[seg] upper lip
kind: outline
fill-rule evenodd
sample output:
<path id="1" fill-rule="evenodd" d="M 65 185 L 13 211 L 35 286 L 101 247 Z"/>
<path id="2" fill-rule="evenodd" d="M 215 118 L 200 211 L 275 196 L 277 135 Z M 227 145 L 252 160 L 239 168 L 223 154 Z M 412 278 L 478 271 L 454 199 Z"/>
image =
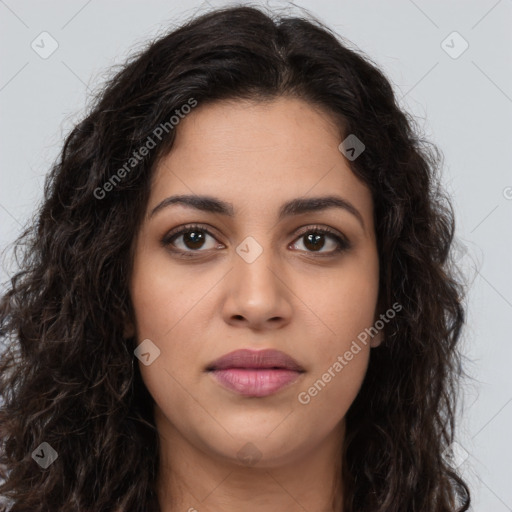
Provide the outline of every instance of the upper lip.
<path id="1" fill-rule="evenodd" d="M 269 369 L 273 368 L 293 370 L 300 372 L 304 372 L 304 370 L 293 358 L 281 351 L 270 349 L 257 351 L 246 349 L 242 349 L 234 351 L 223 356 L 209 364 L 206 369 L 207 371 L 220 370 L 230 368 L 242 368 Z"/>

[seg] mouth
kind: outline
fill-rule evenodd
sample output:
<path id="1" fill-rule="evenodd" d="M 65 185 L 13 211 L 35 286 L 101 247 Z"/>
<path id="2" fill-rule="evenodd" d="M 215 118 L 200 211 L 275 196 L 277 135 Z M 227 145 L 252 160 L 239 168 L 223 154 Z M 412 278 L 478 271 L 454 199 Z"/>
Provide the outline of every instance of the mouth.
<path id="1" fill-rule="evenodd" d="M 227 354 L 209 364 L 206 368 L 206 371 L 215 371 L 235 368 L 242 369 L 246 369 L 261 370 L 265 369 L 280 370 L 289 370 L 299 372 L 305 371 L 292 357 L 280 351 L 271 349 L 255 351 L 254 350 L 242 349 Z"/>
<path id="2" fill-rule="evenodd" d="M 221 385 L 231 391 L 246 397 L 265 397 L 276 393 L 296 381 L 306 371 L 294 359 L 282 352 L 275 350 L 262 350 L 258 351 L 246 350 L 237 350 L 226 355 L 215 361 L 206 367 L 206 371 Z"/>

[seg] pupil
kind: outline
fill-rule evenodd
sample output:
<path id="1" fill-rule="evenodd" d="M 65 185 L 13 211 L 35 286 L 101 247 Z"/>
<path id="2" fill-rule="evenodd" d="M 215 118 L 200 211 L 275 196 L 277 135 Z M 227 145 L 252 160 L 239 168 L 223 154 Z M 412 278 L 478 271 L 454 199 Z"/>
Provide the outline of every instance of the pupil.
<path id="1" fill-rule="evenodd" d="M 204 241 L 204 235 L 200 232 L 195 231 L 191 231 L 184 235 L 185 241 L 185 242 L 189 247 L 190 248 L 195 249 L 200 248 L 202 244 Z"/>
<path id="2" fill-rule="evenodd" d="M 309 243 L 311 244 L 313 249 L 320 249 L 323 247 L 324 243 L 319 243 L 319 240 L 325 235 L 321 234 L 308 234 L 306 238 L 306 244 L 305 242 L 306 247 Z"/>

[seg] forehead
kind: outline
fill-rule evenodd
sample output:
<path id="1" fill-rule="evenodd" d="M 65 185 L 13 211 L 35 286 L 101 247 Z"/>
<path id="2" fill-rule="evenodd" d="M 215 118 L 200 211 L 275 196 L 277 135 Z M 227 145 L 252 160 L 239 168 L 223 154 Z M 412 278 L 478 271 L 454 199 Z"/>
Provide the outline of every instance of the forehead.
<path id="1" fill-rule="evenodd" d="M 236 214 L 237 208 L 246 210 L 250 204 L 252 214 L 260 215 L 277 208 L 289 198 L 326 195 L 335 193 L 351 200 L 371 225 L 372 203 L 370 190 L 352 171 L 338 148 L 342 135 L 332 116 L 299 99 L 284 97 L 269 102 L 227 101 L 199 105 L 179 123 L 172 151 L 160 160 L 155 171 L 149 208 L 171 194 L 194 194 L 220 197 L 234 205 Z"/>

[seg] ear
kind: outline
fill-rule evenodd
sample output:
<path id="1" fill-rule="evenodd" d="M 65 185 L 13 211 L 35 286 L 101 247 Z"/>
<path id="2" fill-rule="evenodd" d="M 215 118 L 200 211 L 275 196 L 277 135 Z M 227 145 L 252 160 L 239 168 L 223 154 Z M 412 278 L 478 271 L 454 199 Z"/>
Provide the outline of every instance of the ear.
<path id="1" fill-rule="evenodd" d="M 132 321 L 128 320 L 126 320 L 124 326 L 123 338 L 128 339 L 134 337 L 136 333 L 136 331 Z"/>
<path id="2" fill-rule="evenodd" d="M 378 333 L 372 337 L 370 343 L 370 347 L 374 348 L 379 346 L 384 340 L 384 328 L 378 329 Z M 381 311 L 383 311 L 383 303 L 382 298 L 383 297 L 379 296 L 378 303 L 376 308 L 376 312 L 373 325 L 376 329 L 382 322 L 380 315 Z"/>
<path id="3" fill-rule="evenodd" d="M 384 335 L 383 330 L 379 330 L 379 332 L 371 339 L 370 343 L 370 347 L 374 348 L 379 346 L 384 340 Z M 376 321 L 378 318 L 377 316 Z"/>

